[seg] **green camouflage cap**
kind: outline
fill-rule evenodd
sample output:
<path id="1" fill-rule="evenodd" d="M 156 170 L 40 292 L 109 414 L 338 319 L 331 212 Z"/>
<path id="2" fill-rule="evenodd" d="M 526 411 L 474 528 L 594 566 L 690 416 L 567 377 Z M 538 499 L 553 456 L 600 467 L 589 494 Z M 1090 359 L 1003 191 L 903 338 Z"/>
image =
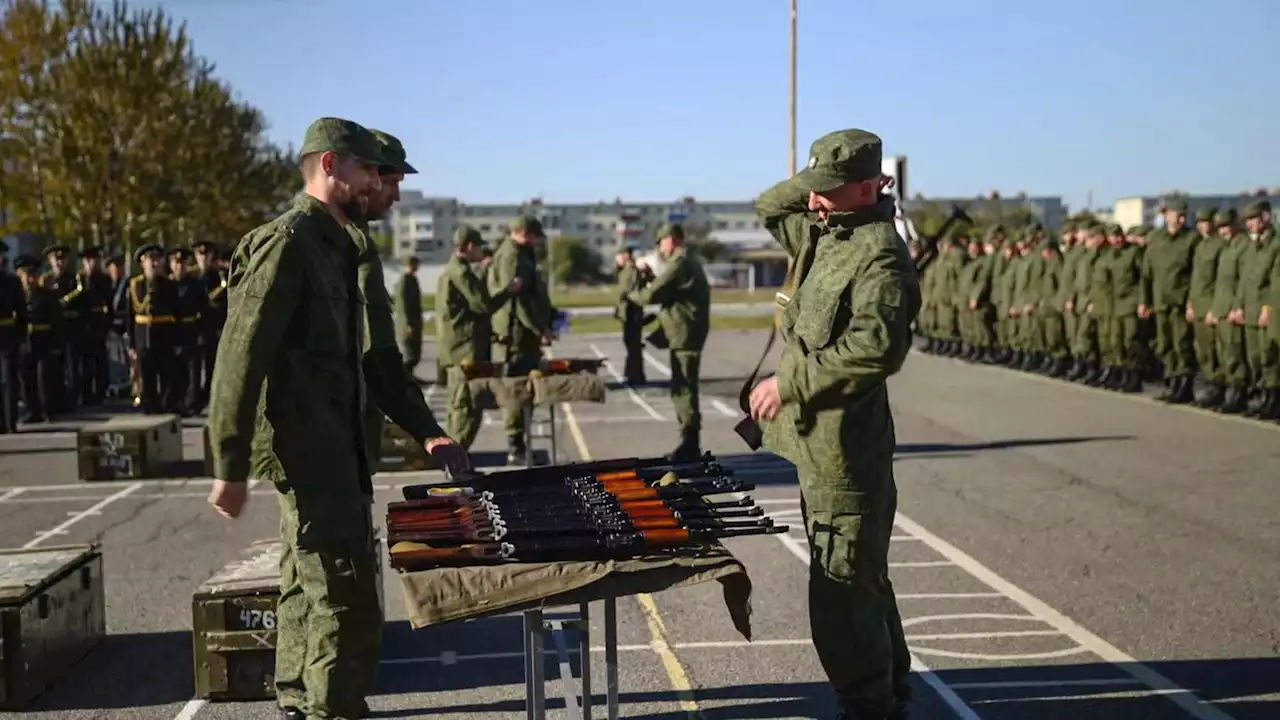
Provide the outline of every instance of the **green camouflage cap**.
<path id="1" fill-rule="evenodd" d="M 524 215 L 513 220 L 510 224 L 510 228 L 511 232 L 525 231 L 526 233 L 540 237 L 544 237 L 543 229 L 539 220 L 535 217 L 531 215 Z"/>
<path id="2" fill-rule="evenodd" d="M 405 175 L 417 174 L 417 170 L 407 162 L 405 149 L 399 138 L 374 128 L 371 132 L 377 141 L 380 153 L 386 161 L 385 167 L 392 168 Z"/>
<path id="3" fill-rule="evenodd" d="M 1219 210 L 1214 217 L 1214 222 L 1218 225 L 1227 225 L 1234 224 L 1237 219 L 1237 211 L 1233 208 L 1226 208 L 1228 209 Z"/>
<path id="4" fill-rule="evenodd" d="M 1044 231 L 1043 225 L 1037 221 L 1033 221 L 1027 225 L 1025 231 L 1028 236 Z"/>
<path id="5" fill-rule="evenodd" d="M 470 225 L 464 224 L 458 226 L 453 235 L 453 243 L 455 247 L 460 248 L 468 244 L 483 245 L 484 241 L 479 231 Z"/>
<path id="6" fill-rule="evenodd" d="M 817 193 L 829 192 L 847 183 L 865 181 L 880 177 L 882 173 L 882 141 L 876 134 L 860 129 L 848 129 L 830 133 L 819 138 L 810 145 L 807 167 L 796 174 L 794 180 L 802 189 Z"/>
<path id="7" fill-rule="evenodd" d="M 1126 234 L 1124 229 L 1121 225 L 1112 223 L 1114 224 L 1107 226 L 1107 231 L 1108 235 L 1124 235 Z"/>
<path id="8" fill-rule="evenodd" d="M 330 152 L 352 156 L 365 163 L 380 166 L 389 164 L 379 150 L 378 141 L 368 129 L 352 121 L 333 117 L 323 117 L 314 121 L 306 130 L 300 155 L 304 156 L 315 153 Z"/>
<path id="9" fill-rule="evenodd" d="M 1139 236 L 1144 234 L 1143 225 L 1131 225 L 1125 232 L 1126 236 Z"/>
<path id="10" fill-rule="evenodd" d="M 1144 223 L 1139 225 L 1136 234 L 1140 237 L 1144 237 L 1152 232 L 1153 228 L 1149 225 Z"/>
<path id="11" fill-rule="evenodd" d="M 1214 217 L 1215 211 L 1213 208 L 1202 208 L 1196 211 L 1195 217 L 1197 222 L 1212 222 Z"/>
<path id="12" fill-rule="evenodd" d="M 1163 205 L 1166 211 L 1172 211 L 1185 214 L 1188 209 L 1187 201 L 1184 198 L 1178 197 L 1164 199 Z"/>
<path id="13" fill-rule="evenodd" d="M 1066 233 L 1074 231 L 1076 227 L 1076 222 L 1070 219 L 1068 219 L 1063 221 L 1061 228 L 1062 233 Z"/>
<path id="14" fill-rule="evenodd" d="M 985 237 L 987 241 L 994 242 L 996 234 L 1003 234 L 1006 232 L 1004 226 L 998 223 L 988 229 Z"/>
<path id="15" fill-rule="evenodd" d="M 1101 223 L 1093 223 L 1088 228 L 1089 235 L 1096 235 L 1105 237 L 1107 233 L 1107 227 Z"/>
<path id="16" fill-rule="evenodd" d="M 661 225 L 657 230 L 656 237 L 658 240 L 670 236 L 677 240 L 683 240 L 685 236 L 684 230 L 682 225 L 678 223 L 672 223 L 668 222 Z"/>
<path id="17" fill-rule="evenodd" d="M 1259 202 L 1253 202 L 1247 205 L 1244 211 L 1244 219 L 1251 219 L 1261 217 L 1266 210 L 1270 210 L 1268 206 L 1265 206 L 1263 202 L 1257 201 Z"/>

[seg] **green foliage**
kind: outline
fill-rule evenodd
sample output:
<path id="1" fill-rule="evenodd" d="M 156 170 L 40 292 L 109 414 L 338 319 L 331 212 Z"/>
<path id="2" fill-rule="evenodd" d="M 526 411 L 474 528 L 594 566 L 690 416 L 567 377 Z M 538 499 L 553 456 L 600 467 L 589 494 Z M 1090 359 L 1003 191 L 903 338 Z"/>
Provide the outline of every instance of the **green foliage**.
<path id="1" fill-rule="evenodd" d="M 104 244 L 127 252 L 143 241 L 182 245 L 201 238 L 232 245 L 245 231 L 279 213 L 301 185 L 294 153 L 268 143 L 262 113 L 234 97 L 231 88 L 213 76 L 214 66 L 194 53 L 184 24 L 176 25 L 162 9 L 131 9 L 127 2 L 0 0 L 0 152 L 9 162 L 0 166 L 0 202 L 7 232 L 30 230 L 73 245 Z"/>
<path id="2" fill-rule="evenodd" d="M 562 284 L 593 282 L 600 280 L 601 257 L 598 252 L 588 244 L 584 238 L 573 236 L 558 236 L 549 239 L 547 243 L 542 244 L 547 246 L 548 258 L 552 264 L 552 272 L 556 282 Z"/>

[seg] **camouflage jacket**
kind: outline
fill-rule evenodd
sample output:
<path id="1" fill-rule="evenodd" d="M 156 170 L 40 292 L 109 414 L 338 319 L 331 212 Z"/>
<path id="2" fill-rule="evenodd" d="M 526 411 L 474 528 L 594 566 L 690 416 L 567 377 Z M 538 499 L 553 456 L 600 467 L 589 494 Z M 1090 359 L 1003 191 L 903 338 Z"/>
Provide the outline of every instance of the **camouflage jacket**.
<path id="1" fill-rule="evenodd" d="M 893 205 L 891 199 L 861 211 L 831 216 L 826 223 L 807 209 L 808 194 L 789 179 L 764 192 L 755 201 L 755 209 L 769 231 L 795 261 L 795 291 L 782 316 L 781 329 L 786 340 L 777 368 L 778 391 L 783 405 L 775 419 L 763 423 L 766 447 L 796 464 L 803 478 L 807 475 L 849 481 L 848 497 L 823 499 L 846 507 L 860 503 L 863 493 L 881 491 L 891 485 L 895 435 L 886 381 L 902 367 L 911 343 L 911 325 L 921 306 L 920 288 L 912 262 L 891 221 Z"/>
<path id="2" fill-rule="evenodd" d="M 638 305 L 656 304 L 660 306 L 658 320 L 672 350 L 702 350 L 709 331 L 710 287 L 701 264 L 684 246 L 667 258 L 663 272 L 645 287 L 628 293 L 627 298 Z"/>
<path id="3" fill-rule="evenodd" d="M 1271 229 L 1266 229 L 1256 242 L 1250 238 L 1242 253 L 1240 263 L 1240 272 L 1236 294 L 1235 309 L 1243 309 L 1245 325 L 1251 327 L 1258 327 L 1261 309 L 1270 298 L 1270 285 L 1272 272 L 1280 252 L 1280 237 Z"/>
<path id="4" fill-rule="evenodd" d="M 1159 229 L 1149 234 L 1143 258 L 1142 282 L 1140 286 L 1140 303 L 1155 310 L 1176 309 L 1184 308 L 1189 295 L 1192 265 L 1192 256 L 1198 235 L 1194 229 L 1184 227 L 1176 233 L 1171 233 L 1166 229 Z"/>
<path id="5" fill-rule="evenodd" d="M 455 365 L 465 360 L 489 361 L 492 343 L 492 330 L 491 317 L 510 297 L 505 290 L 495 295 L 490 294 L 484 282 L 469 263 L 456 255 L 447 262 L 438 282 L 435 303 L 437 330 L 437 350 L 445 365 Z"/>
<path id="6" fill-rule="evenodd" d="M 492 316 L 493 331 L 505 338 L 510 331 L 514 337 L 510 339 L 517 356 L 540 357 L 541 337 L 550 331 L 551 313 L 550 300 L 545 283 L 538 271 L 533 248 L 520 245 L 513 240 L 508 240 L 497 246 L 488 270 L 487 283 L 490 296 L 500 295 L 515 277 L 520 276 L 524 284 L 519 294 L 508 298 Z"/>
<path id="7" fill-rule="evenodd" d="M 228 286 L 228 318 L 218 349 L 208 424 L 216 478 L 239 483 L 255 477 L 299 490 L 299 497 L 326 497 L 326 508 L 348 501 L 357 503 L 372 493 L 364 437 L 365 387 L 362 368 L 364 310 L 358 285 L 358 251 L 347 229 L 338 224 L 320 201 L 304 195 L 282 216 L 249 232 L 239 243 L 232 258 Z"/>
<path id="8" fill-rule="evenodd" d="M 1205 314 L 1211 310 L 1214 299 L 1218 263 L 1226 244 L 1224 240 L 1215 234 L 1197 239 L 1193 252 L 1188 299 L 1188 304 L 1194 311 L 1198 320 L 1203 320 Z"/>
<path id="9" fill-rule="evenodd" d="M 1135 316 L 1139 303 L 1139 285 L 1141 281 L 1141 272 L 1143 248 L 1134 244 L 1127 244 L 1114 251 L 1110 261 L 1111 270 L 1109 275 L 1111 286 L 1112 314 L 1117 317 Z"/>
<path id="10" fill-rule="evenodd" d="M 1239 279 L 1241 258 L 1246 248 L 1251 242 L 1247 234 L 1237 232 L 1225 245 L 1219 257 L 1215 280 L 1213 305 L 1211 309 L 1220 322 L 1224 322 L 1227 316 L 1235 306 L 1235 297 Z"/>
<path id="11" fill-rule="evenodd" d="M 420 343 L 423 328 L 422 309 L 422 296 L 421 287 L 417 277 L 405 272 L 396 283 L 394 305 L 394 313 L 396 336 L 401 340 L 416 340 Z"/>

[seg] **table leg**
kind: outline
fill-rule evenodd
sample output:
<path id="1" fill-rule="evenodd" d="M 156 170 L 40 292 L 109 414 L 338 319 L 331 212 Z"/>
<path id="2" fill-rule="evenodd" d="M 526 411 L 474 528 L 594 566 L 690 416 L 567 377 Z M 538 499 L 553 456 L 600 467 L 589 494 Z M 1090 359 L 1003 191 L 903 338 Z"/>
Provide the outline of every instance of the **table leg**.
<path id="1" fill-rule="evenodd" d="M 549 423 L 550 459 L 549 464 L 553 465 L 557 464 L 557 437 L 556 408 L 555 404 L 548 405 L 550 422 Z"/>
<path id="2" fill-rule="evenodd" d="M 540 608 L 523 612 L 525 636 L 526 720 L 545 720 L 545 691 L 543 637 L 543 616 Z"/>
<path id="3" fill-rule="evenodd" d="M 617 720 L 619 711 L 618 652 L 616 599 L 611 597 L 604 599 L 606 686 L 607 720 Z"/>
<path id="4" fill-rule="evenodd" d="M 534 468 L 533 428 L 534 414 L 531 407 L 527 406 L 522 408 L 522 413 L 524 417 L 525 453 L 525 463 L 527 468 Z"/>
<path id="5" fill-rule="evenodd" d="M 590 645 L 590 626 L 589 603 L 580 603 L 579 613 L 580 617 L 579 626 L 579 651 L 582 697 L 582 712 L 584 720 L 592 720 L 592 695 Z"/>

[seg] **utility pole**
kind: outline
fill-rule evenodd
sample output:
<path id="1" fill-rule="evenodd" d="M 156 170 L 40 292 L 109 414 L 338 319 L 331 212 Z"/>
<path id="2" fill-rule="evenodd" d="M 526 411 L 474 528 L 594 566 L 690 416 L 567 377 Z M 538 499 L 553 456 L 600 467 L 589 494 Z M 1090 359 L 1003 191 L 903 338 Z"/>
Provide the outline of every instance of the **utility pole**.
<path id="1" fill-rule="evenodd" d="M 796 119 L 797 115 L 796 87 L 797 83 L 797 0 L 789 0 L 790 10 L 789 16 L 790 54 L 789 112 L 789 175 L 794 175 L 796 171 L 797 129 Z"/>

